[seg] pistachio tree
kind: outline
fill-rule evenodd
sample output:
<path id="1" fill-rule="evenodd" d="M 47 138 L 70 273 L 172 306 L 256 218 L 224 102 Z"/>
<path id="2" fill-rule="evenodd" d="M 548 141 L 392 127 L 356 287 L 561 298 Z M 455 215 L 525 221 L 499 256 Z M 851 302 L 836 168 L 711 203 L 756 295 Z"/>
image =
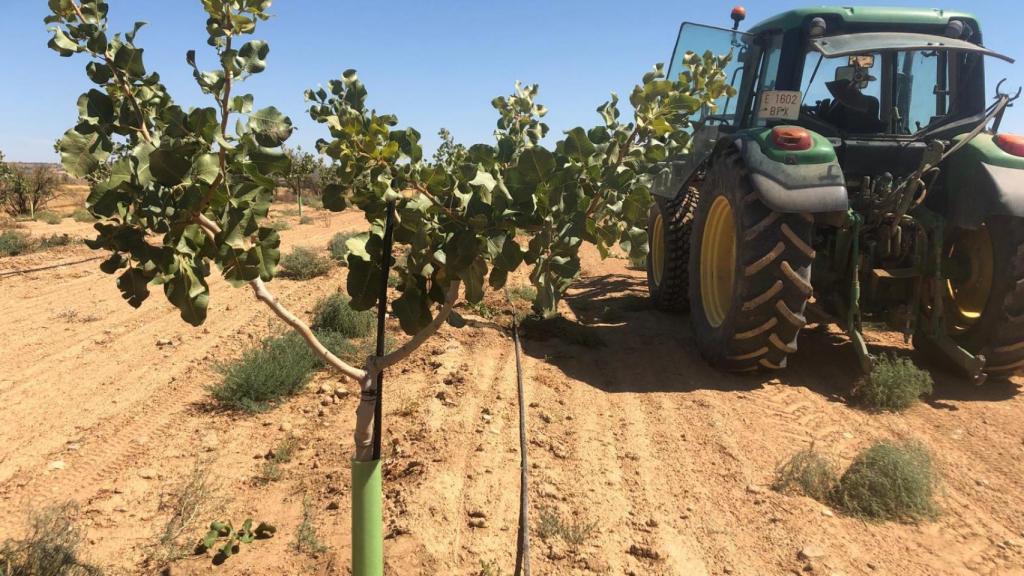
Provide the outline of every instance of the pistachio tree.
<path id="1" fill-rule="evenodd" d="M 489 289 L 503 288 L 510 275 L 525 266 L 538 293 L 535 309 L 550 315 L 580 269 L 579 248 L 589 241 L 605 256 L 617 244 L 637 258 L 646 253 L 645 217 L 651 202 L 650 187 L 666 158 L 687 150 L 691 115 L 731 91 L 722 72 L 728 57 L 686 55 L 687 71 L 670 80 L 659 65 L 632 91 L 633 120 L 622 122 L 616 96 L 597 109 L 602 122 L 591 129 L 573 128 L 552 148 L 544 147 L 546 109 L 536 102 L 537 86 L 517 86 L 514 93 L 491 102 L 499 115 L 493 143 L 468 146 L 458 162 L 425 162 L 419 131 L 398 127 L 398 117 L 368 108 L 366 88 L 352 69 L 320 88 L 307 91 L 311 117 L 325 126 L 328 137 L 317 142 L 317 150 L 334 161 L 322 198 L 326 209 L 338 211 L 353 207 L 365 213 L 370 231 L 349 240 L 347 289 L 354 309 L 374 307 L 391 258 L 384 245 L 385 216 L 392 207 L 396 216 L 394 239 L 408 254 L 397 268 L 399 294 L 389 310 L 410 338 L 395 351 L 353 367 L 329 352 L 305 323 L 274 296 L 267 285 L 277 273 L 281 238 L 265 222 L 276 182 L 290 171 L 284 147 L 294 129 L 290 119 L 273 106 L 257 107 L 254 95 L 239 92 L 243 81 L 266 70 L 269 44 L 250 37 L 267 17 L 271 0 L 200 0 L 205 11 L 209 50 L 204 58 L 192 50 L 184 56 L 199 89 L 210 98 L 210 106 L 185 109 L 175 103 L 157 73 L 148 69 L 137 38 L 143 22 L 122 35 L 108 33 L 108 4 L 102 0 L 49 0 L 50 47 L 62 56 L 84 55 L 86 75 L 96 86 L 78 98 L 79 119 L 57 145 L 68 173 L 95 181 L 86 206 L 99 220 L 91 247 L 108 253 L 101 270 L 116 276 L 116 284 L 127 303 L 138 308 L 158 285 L 186 322 L 198 326 L 205 321 L 211 292 L 207 280 L 215 268 L 232 287 L 246 286 L 337 372 L 358 382 L 364 392 L 356 414 L 356 459 L 370 460 L 377 374 L 411 354 L 445 323 L 462 324 L 454 308 L 460 298 L 478 303 Z"/>

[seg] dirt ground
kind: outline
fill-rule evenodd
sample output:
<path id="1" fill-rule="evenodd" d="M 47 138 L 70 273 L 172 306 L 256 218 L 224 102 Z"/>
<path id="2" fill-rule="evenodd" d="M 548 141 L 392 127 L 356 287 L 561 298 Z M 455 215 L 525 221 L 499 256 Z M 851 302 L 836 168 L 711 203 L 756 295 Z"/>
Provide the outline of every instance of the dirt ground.
<path id="1" fill-rule="evenodd" d="M 533 574 L 683 575 L 867 574 L 878 575 L 1024 575 L 1024 399 L 1016 382 L 975 387 L 937 372 L 934 397 L 900 415 L 867 413 L 845 402 L 857 373 L 855 356 L 846 340 L 822 328 L 805 331 L 788 371 L 743 378 L 712 371 L 698 358 L 687 318 L 656 313 L 648 306 L 643 272 L 628 269 L 624 259 L 601 260 L 588 248 L 582 276 L 565 303 L 565 315 L 583 322 L 580 339 L 524 340 L 527 389 Z M 30 274 L 3 276 L 4 272 L 93 257 L 85 247 L 0 259 L 0 514 L 0 536 L 21 535 L 29 511 L 49 503 L 76 500 L 86 537 L 82 554 L 111 574 L 156 574 L 163 568 L 148 560 L 170 514 L 167 503 L 197 463 L 210 469 L 220 485 L 221 518 L 266 520 L 279 527 L 275 538 L 251 544 L 219 567 L 206 555 L 188 557 L 165 568 L 165 574 L 349 574 L 348 468 L 356 395 L 323 407 L 318 385 L 337 381 L 321 373 L 300 396 L 270 412 L 253 416 L 224 412 L 211 403 L 207 387 L 218 381 L 214 363 L 232 358 L 281 326 L 243 290 L 213 278 L 209 320 L 200 329 L 185 325 L 158 292 L 137 311 L 129 307 L 95 261 Z M 461 329 L 447 327 L 417 355 L 387 375 L 385 418 L 386 555 L 389 575 L 435 575 L 511 574 L 516 534 L 519 466 L 514 355 L 503 312 L 488 319 L 463 309 L 471 325 Z M 863 522 L 830 510 L 809 498 L 781 495 L 768 489 L 779 461 L 812 443 L 843 465 L 874 440 L 906 437 L 929 445 L 941 472 L 941 517 L 919 525 Z M 305 282 L 276 279 L 271 286 L 290 308 L 306 316 L 319 297 L 342 288 L 345 270 L 338 268 L 327 277 Z M 357 213 L 345 213 L 282 232 L 285 249 L 299 244 L 323 248 L 334 233 L 366 226 Z M 255 483 L 264 455 L 289 433 L 299 436 L 300 450 L 277 483 Z M 538 537 L 541 514 L 556 513 L 584 528 L 578 550 Z M 311 556 L 293 549 L 306 500 L 325 551 Z M 89 226 L 66 220 L 58 226 L 31 223 L 30 232 L 87 235 Z M 869 333 L 874 351 L 905 350 L 898 336 Z M 807 547 L 821 551 L 810 563 L 797 557 Z M 486 515 L 483 527 L 470 527 L 470 513 Z"/>

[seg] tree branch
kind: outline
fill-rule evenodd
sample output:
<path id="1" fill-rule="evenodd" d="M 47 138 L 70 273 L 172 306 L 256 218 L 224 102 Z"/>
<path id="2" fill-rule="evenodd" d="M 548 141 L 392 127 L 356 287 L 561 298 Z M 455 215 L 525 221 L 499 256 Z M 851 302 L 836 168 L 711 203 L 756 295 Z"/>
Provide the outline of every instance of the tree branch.
<path id="1" fill-rule="evenodd" d="M 144 139 L 148 143 L 152 143 L 152 138 L 140 105 L 129 85 L 124 77 L 114 63 L 115 62 L 105 52 L 102 57 L 114 75 L 116 80 L 124 95 L 129 101 L 135 112 L 139 117 L 140 125 L 140 131 Z M 80 7 L 75 0 L 71 0 L 71 5 L 80 21 L 84 25 L 88 24 Z"/>
<path id="2" fill-rule="evenodd" d="M 465 220 L 459 215 L 454 212 L 447 206 L 438 199 L 424 187 L 418 183 L 414 183 L 413 188 L 419 193 L 425 196 L 433 203 L 444 211 L 449 217 L 458 222 L 465 223 Z"/>
<path id="3" fill-rule="evenodd" d="M 358 461 L 368 461 L 372 459 L 373 432 L 377 397 L 377 378 L 382 370 L 406 358 L 436 332 L 449 316 L 458 297 L 461 281 L 455 281 L 450 284 L 445 303 L 429 325 L 415 335 L 397 350 L 382 357 L 368 357 L 366 364 L 366 378 L 361 382 L 362 392 L 356 412 L 356 420 L 354 428 L 354 438 L 356 449 L 354 458 Z"/>
<path id="4" fill-rule="evenodd" d="M 428 326 L 420 331 L 398 349 L 382 357 L 371 357 L 367 362 L 367 372 L 375 374 L 405 359 L 435 333 L 448 318 L 458 297 L 461 281 L 457 281 L 451 283 L 448 290 L 446 300 L 441 309 Z"/>
<path id="5" fill-rule="evenodd" d="M 305 340 L 307 344 L 325 363 L 364 386 L 367 379 L 367 372 L 352 366 L 342 360 L 335 355 L 322 344 L 306 323 L 292 313 L 271 293 L 262 279 L 256 278 L 248 283 L 257 299 L 265 304 L 282 320 L 298 333 Z M 196 218 L 196 222 L 212 241 L 220 231 L 220 226 L 201 213 Z"/>

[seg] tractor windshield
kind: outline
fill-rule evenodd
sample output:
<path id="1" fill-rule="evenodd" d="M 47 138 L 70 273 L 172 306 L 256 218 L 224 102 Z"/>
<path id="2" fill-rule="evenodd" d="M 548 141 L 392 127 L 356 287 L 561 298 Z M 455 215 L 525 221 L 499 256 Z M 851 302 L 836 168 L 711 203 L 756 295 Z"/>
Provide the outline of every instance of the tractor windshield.
<path id="1" fill-rule="evenodd" d="M 870 32 L 817 38 L 813 39 L 804 64 L 801 115 L 828 124 L 842 133 L 911 135 L 954 118 L 969 116 L 980 111 L 977 94 L 984 98 L 982 56 L 992 56 L 1013 62 L 1010 58 L 964 40 L 917 33 Z"/>
<path id="2" fill-rule="evenodd" d="M 732 58 L 725 70 L 729 83 L 734 86 L 739 87 L 745 64 L 748 57 L 751 35 L 741 32 L 686 22 L 682 24 L 668 72 L 668 78 L 674 80 L 686 69 L 684 58 L 687 52 L 693 52 L 702 55 L 708 50 L 715 55 L 731 54 Z M 732 123 L 737 110 L 737 99 L 723 96 L 715 104 L 714 109 L 705 109 L 700 112 L 700 118 Z"/>
<path id="3" fill-rule="evenodd" d="M 974 69 L 980 55 L 965 53 L 951 53 L 941 49 L 923 49 L 879 52 L 866 52 L 829 58 L 816 51 L 808 52 L 804 66 L 803 101 L 801 113 L 833 126 L 844 134 L 881 134 L 912 135 L 957 113 L 957 85 L 955 71 Z"/>

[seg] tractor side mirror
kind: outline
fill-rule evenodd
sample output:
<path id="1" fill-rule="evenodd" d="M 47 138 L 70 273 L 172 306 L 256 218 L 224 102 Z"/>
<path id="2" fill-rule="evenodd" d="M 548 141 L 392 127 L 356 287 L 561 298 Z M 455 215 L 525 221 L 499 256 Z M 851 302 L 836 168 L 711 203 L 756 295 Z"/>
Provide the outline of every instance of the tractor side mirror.
<path id="1" fill-rule="evenodd" d="M 844 81 L 860 90 L 867 89 L 870 77 L 856 66 L 851 66 L 836 67 L 835 76 L 835 81 Z"/>

